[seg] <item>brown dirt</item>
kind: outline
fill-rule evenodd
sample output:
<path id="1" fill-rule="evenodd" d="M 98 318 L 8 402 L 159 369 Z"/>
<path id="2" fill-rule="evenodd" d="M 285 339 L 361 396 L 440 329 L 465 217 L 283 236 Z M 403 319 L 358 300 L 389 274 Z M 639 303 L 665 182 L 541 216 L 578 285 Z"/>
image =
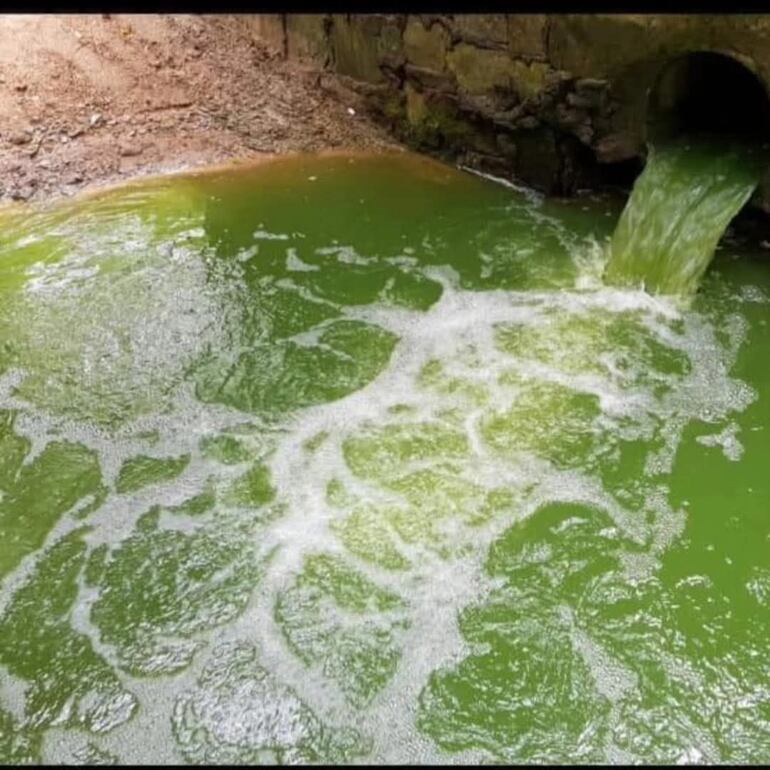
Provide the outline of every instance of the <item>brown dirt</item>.
<path id="1" fill-rule="evenodd" d="M 335 149 L 376 150 L 396 147 L 393 140 L 364 116 L 359 97 L 330 76 L 282 59 L 280 52 L 255 39 L 248 18 L 229 15 L 48 15 L 0 15 L 0 201 L 36 199 L 75 192 L 86 186 L 142 175 L 230 162 L 253 161 L 267 155 Z"/>

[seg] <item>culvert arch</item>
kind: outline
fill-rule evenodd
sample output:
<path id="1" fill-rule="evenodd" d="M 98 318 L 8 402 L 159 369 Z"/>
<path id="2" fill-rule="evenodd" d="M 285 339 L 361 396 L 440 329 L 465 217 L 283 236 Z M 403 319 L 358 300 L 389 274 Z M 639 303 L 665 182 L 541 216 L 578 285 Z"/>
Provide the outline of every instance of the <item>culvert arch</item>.
<path id="1" fill-rule="evenodd" d="M 680 54 L 665 62 L 656 74 L 648 93 L 646 109 L 646 141 L 654 143 L 689 134 L 723 135 L 733 139 L 749 141 L 770 141 L 770 99 L 765 85 L 750 68 L 730 55 L 713 51 L 699 50 Z"/>

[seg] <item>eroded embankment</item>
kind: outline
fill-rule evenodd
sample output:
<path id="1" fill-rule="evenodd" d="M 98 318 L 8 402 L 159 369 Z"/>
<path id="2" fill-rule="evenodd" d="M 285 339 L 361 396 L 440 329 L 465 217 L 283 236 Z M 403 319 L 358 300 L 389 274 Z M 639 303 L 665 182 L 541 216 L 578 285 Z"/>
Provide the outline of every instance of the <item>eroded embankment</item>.
<path id="1" fill-rule="evenodd" d="M 265 43 L 255 40 L 248 16 L 148 15 L 19 15 L 0 16 L 0 201 L 39 199 L 74 192 L 92 184 L 116 181 L 139 175 L 299 151 L 392 148 L 395 143 L 361 114 L 357 96 L 339 88 L 333 75 L 319 76 L 294 62 L 286 62 Z"/>

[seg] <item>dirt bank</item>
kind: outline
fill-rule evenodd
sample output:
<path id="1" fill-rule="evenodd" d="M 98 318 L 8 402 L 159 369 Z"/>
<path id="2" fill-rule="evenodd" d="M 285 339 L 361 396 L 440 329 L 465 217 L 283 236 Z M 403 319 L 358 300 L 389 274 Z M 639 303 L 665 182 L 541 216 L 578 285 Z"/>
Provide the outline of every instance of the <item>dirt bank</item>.
<path id="1" fill-rule="evenodd" d="M 51 15 L 0 15 L 0 197 L 2 201 L 40 199 L 123 178 L 291 152 L 348 148 L 360 150 L 394 148 L 394 141 L 363 115 L 358 96 L 344 89 L 331 74 L 323 76 L 281 59 L 279 53 L 253 38 L 247 18 L 234 16 L 162 15 Z"/>

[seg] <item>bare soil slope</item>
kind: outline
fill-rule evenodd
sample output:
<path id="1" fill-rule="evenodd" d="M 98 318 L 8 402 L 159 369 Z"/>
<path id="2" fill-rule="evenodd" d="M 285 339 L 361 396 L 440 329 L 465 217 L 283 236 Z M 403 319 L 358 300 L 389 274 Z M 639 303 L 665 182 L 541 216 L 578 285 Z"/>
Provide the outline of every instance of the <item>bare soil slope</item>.
<path id="1" fill-rule="evenodd" d="M 230 15 L 49 15 L 0 15 L 0 200 L 26 200 L 75 191 L 85 185 L 132 176 L 296 151 L 315 151 L 335 148 L 374 149 L 393 147 L 393 141 L 358 110 L 358 97 L 327 75 L 322 76 L 282 59 L 279 52 L 254 39 L 248 18 Z"/>

